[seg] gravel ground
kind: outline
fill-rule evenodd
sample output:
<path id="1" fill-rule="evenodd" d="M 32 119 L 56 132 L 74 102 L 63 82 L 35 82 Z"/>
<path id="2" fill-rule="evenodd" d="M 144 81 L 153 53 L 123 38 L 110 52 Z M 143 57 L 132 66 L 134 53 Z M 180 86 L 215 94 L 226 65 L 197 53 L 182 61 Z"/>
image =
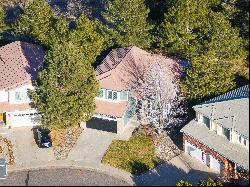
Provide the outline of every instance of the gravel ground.
<path id="1" fill-rule="evenodd" d="M 43 169 L 37 170 L 17 171 L 9 173 L 8 179 L 0 180 L 0 186 L 81 186 L 128 186 L 129 184 L 122 180 L 96 171 L 81 169 L 59 168 L 61 169 Z"/>

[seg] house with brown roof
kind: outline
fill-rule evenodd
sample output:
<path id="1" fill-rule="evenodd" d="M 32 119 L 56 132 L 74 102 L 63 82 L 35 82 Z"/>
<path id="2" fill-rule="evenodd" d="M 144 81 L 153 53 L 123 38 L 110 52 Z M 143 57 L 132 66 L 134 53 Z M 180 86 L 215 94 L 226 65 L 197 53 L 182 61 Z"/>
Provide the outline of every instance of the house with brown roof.
<path id="1" fill-rule="evenodd" d="M 173 77 L 177 71 L 176 68 L 180 67 L 176 60 L 171 59 L 160 55 L 155 54 L 151 54 L 135 46 L 130 46 L 128 47 L 113 49 L 100 64 L 100 65 L 96 67 L 95 72 L 97 80 L 100 86 L 99 96 L 95 98 L 96 106 L 96 110 L 94 115 L 92 119 L 86 123 L 87 128 L 91 128 L 117 133 L 122 133 L 135 113 L 137 100 L 140 99 L 140 95 L 134 91 L 133 87 L 135 82 L 139 79 L 139 77 L 143 76 L 152 63 L 160 62 L 164 66 L 161 66 L 173 72 Z"/>
<path id="2" fill-rule="evenodd" d="M 30 99 L 28 95 L 28 90 L 35 89 L 32 85 L 32 81 L 37 78 L 39 71 L 43 61 L 44 55 L 44 51 L 41 46 L 31 44 L 23 42 L 17 41 L 6 45 L 0 48 L 0 123 L 7 126 L 14 127 L 27 126 L 31 126 L 36 125 L 39 116 L 39 112 L 35 108 Z"/>
<path id="3" fill-rule="evenodd" d="M 193 107 L 196 113 L 196 118 L 187 124 L 181 131 L 183 134 L 183 147 L 185 152 L 192 156 L 211 168 L 218 171 L 221 175 L 226 176 L 238 177 L 245 173 L 249 173 L 249 85 L 244 86 L 231 91 L 207 101 Z"/>

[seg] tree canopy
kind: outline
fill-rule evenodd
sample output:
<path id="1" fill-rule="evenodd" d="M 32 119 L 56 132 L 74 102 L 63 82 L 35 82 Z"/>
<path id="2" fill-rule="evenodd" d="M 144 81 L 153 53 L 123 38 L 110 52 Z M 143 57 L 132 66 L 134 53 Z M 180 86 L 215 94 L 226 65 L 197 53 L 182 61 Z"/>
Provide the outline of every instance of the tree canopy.
<path id="1" fill-rule="evenodd" d="M 6 28 L 5 19 L 5 12 L 3 8 L 3 6 L 2 8 L 0 4 L 0 40 L 1 40 L 3 32 L 4 32 Z"/>
<path id="2" fill-rule="evenodd" d="M 105 26 L 107 27 L 106 32 L 113 44 L 116 46 L 124 47 L 125 46 L 135 45 L 142 48 L 150 48 L 150 36 L 149 31 L 153 27 L 149 24 L 148 19 L 149 10 L 146 6 L 143 0 L 133 0 L 129 1 L 119 0 L 111 0 L 113 1 L 108 1 L 107 6 L 107 10 L 102 14 L 105 21 L 104 22 Z"/>
<path id="3" fill-rule="evenodd" d="M 31 92 L 31 96 L 38 109 L 42 113 L 41 122 L 51 128 L 57 128 L 61 129 L 79 124 L 79 123 L 90 119 L 95 110 L 95 104 L 94 99 L 98 92 L 98 87 L 93 68 L 90 63 L 77 46 L 67 42 L 59 45 L 54 45 L 47 53 L 45 57 L 43 69 L 39 74 L 39 78 L 35 83 L 35 91 Z"/>
<path id="4" fill-rule="evenodd" d="M 193 100 L 199 103 L 202 99 L 206 99 L 212 96 L 216 96 L 217 95 L 222 94 L 235 87 L 234 74 L 233 69 L 230 62 L 226 61 L 222 59 L 218 59 L 213 52 L 209 52 L 208 54 L 193 58 L 190 66 L 185 71 L 185 76 L 181 83 L 182 90 L 187 94 L 188 99 Z"/>

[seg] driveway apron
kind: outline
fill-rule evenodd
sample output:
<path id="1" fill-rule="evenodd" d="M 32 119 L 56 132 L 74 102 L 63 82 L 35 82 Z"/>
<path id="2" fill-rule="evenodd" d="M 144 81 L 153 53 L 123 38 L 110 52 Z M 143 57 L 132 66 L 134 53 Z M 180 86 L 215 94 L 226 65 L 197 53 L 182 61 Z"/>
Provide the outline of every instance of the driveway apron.
<path id="1" fill-rule="evenodd" d="M 15 144 L 17 153 L 16 164 L 21 165 L 29 165 L 33 163 L 33 164 L 39 162 L 45 161 L 49 161 L 53 159 L 53 153 L 52 148 L 47 149 L 43 149 L 39 148 L 38 147 L 35 142 L 33 132 L 31 128 L 32 127 L 20 127 L 14 129 Z"/>
<path id="2" fill-rule="evenodd" d="M 116 134 L 108 132 L 92 129 L 85 129 L 80 136 L 75 146 L 71 151 L 68 156 L 67 160 L 80 161 L 85 162 L 91 164 L 100 164 L 102 158 L 112 141 L 116 136 Z"/>

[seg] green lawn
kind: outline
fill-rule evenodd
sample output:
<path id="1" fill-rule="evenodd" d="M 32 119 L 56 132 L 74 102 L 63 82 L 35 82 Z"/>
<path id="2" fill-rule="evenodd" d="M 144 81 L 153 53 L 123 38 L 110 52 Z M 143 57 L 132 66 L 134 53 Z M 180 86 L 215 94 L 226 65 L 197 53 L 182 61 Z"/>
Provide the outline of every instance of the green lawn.
<path id="1" fill-rule="evenodd" d="M 129 172 L 133 174 L 140 174 L 152 169 L 157 165 L 159 164 L 159 160 L 155 157 L 155 148 L 153 142 L 151 138 L 139 135 L 134 135 L 136 136 L 133 136 L 127 141 L 118 140 L 114 140 L 105 154 L 102 160 L 102 163 L 110 165 L 114 167 L 122 169 Z"/>

